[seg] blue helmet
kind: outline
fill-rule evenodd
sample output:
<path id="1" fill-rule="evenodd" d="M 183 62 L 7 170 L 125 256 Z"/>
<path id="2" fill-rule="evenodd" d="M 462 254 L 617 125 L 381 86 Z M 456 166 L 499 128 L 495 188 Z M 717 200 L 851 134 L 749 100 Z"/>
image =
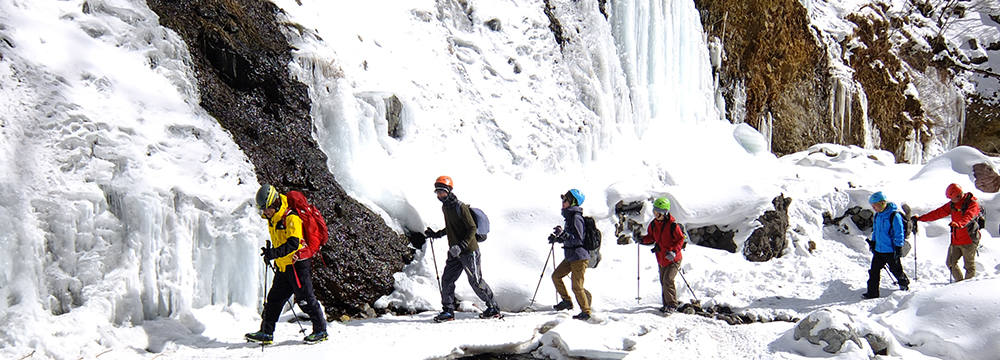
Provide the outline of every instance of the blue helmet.
<path id="1" fill-rule="evenodd" d="M 869 198 L 869 203 L 872 204 L 882 201 L 886 201 L 886 198 L 882 192 L 880 191 L 873 193 Z"/>
<path id="2" fill-rule="evenodd" d="M 586 197 L 578 189 L 572 189 L 562 196 L 563 200 L 570 198 L 574 200 L 571 201 L 571 205 L 578 205 L 576 206 L 582 205 Z"/>

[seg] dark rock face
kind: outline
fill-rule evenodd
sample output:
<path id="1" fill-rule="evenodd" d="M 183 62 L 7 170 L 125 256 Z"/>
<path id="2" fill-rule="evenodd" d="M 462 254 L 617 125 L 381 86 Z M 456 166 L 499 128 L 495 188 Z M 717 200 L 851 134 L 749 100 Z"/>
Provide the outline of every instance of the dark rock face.
<path id="1" fill-rule="evenodd" d="M 880 138 L 881 148 L 893 152 L 897 159 L 906 160 L 903 148 L 911 129 L 917 131 L 920 139 L 932 138 L 924 123 L 924 111 L 919 100 L 910 95 L 906 95 L 906 87 L 913 82 L 908 74 L 900 78 L 896 74 L 904 74 L 904 61 L 921 72 L 936 71 L 929 62 L 931 54 L 920 52 L 911 43 L 909 50 L 901 57 L 892 51 L 894 45 L 890 39 L 894 32 L 899 32 L 898 25 L 880 18 L 851 14 L 846 18 L 858 26 L 853 36 L 855 40 L 866 45 L 863 49 L 858 49 L 851 58 L 849 65 L 856 70 L 854 78 L 863 86 L 869 103 L 867 110 L 873 125 L 880 130 Z M 850 144 L 863 144 L 863 134 L 853 133 L 848 138 Z M 856 106 L 851 109 L 853 118 L 858 119 L 862 118 L 862 108 Z M 871 64 L 882 64 L 882 67 L 871 66 Z M 942 72 L 942 77 L 947 78 L 947 74 Z"/>
<path id="2" fill-rule="evenodd" d="M 824 226 L 833 226 L 841 223 L 842 220 L 849 217 L 859 230 L 866 232 L 870 232 L 873 227 L 874 219 L 874 212 L 870 209 L 863 208 L 859 206 L 855 206 L 846 210 L 844 214 L 835 218 L 830 214 L 828 212 L 823 214 L 824 220 Z"/>
<path id="3" fill-rule="evenodd" d="M 989 96 L 984 96 L 974 95 L 970 97 L 966 117 L 966 126 L 960 144 L 972 146 L 989 155 L 997 157 L 1000 152 L 1000 133 L 1000 90 Z M 999 47 L 1000 43 L 993 43 Z"/>
<path id="4" fill-rule="evenodd" d="M 767 261 L 773 258 L 782 256 L 788 241 L 786 235 L 789 225 L 787 210 L 792 200 L 791 198 L 787 198 L 782 194 L 772 200 L 775 210 L 768 210 L 757 219 L 764 226 L 755 230 L 746 241 L 744 246 L 743 253 L 747 260 L 757 262 Z"/>
<path id="5" fill-rule="evenodd" d="M 769 120 L 773 122 L 773 135 L 772 151 L 779 155 L 789 154 L 823 142 L 837 142 L 838 133 L 830 124 L 830 107 L 831 85 L 824 50 L 815 43 L 807 14 L 800 2 L 793 0 L 696 0 L 695 5 L 700 11 L 703 26 L 707 34 L 721 38 L 727 56 L 717 75 L 721 81 L 723 95 L 726 99 L 727 117 L 731 121 L 742 121 L 760 130 Z M 739 107 L 745 107 L 745 117 L 738 119 Z M 745 104 L 737 100 L 745 95 Z"/>
<path id="6" fill-rule="evenodd" d="M 959 73 L 974 72 L 983 76 L 1000 76 L 992 72 L 970 69 L 977 60 L 960 64 L 953 61 L 963 57 L 952 52 L 957 47 L 940 37 L 924 39 L 903 29 L 906 25 L 921 22 L 920 16 L 890 14 L 885 4 L 869 4 L 844 18 L 856 25 L 855 31 L 842 39 L 840 49 L 852 49 L 846 64 L 855 70 L 849 84 L 844 84 L 828 70 L 827 50 L 816 41 L 818 37 L 801 2 L 790 0 L 696 0 L 705 33 L 721 40 L 725 53 L 723 63 L 717 72 L 730 121 L 743 121 L 760 130 L 771 124 L 773 131 L 772 151 L 779 156 L 802 150 L 816 143 L 866 145 L 866 134 L 862 120 L 865 114 L 879 133 L 873 145 L 892 152 L 900 162 L 919 160 L 908 158 L 907 145 L 912 132 L 916 141 L 927 143 L 934 136 L 928 129 L 943 118 L 955 116 L 953 109 L 925 103 L 907 92 L 907 88 L 915 84 L 914 74 L 926 74 L 948 85 Z M 1000 154 L 995 140 L 1000 132 L 997 105 L 1000 93 L 984 96 L 972 96 L 966 109 L 967 119 L 961 143 Z M 936 11 L 944 11 L 934 6 L 923 10 L 925 17 L 937 17 Z M 931 43 L 931 51 L 922 48 L 922 43 Z M 900 33 L 907 37 L 903 43 L 896 38 Z M 947 56 L 934 56 L 941 51 L 948 52 Z"/>
<path id="7" fill-rule="evenodd" d="M 729 231 L 723 230 L 714 225 L 692 229 L 688 232 L 691 242 L 697 245 L 703 246 L 716 249 L 726 250 L 732 253 L 737 252 L 737 246 L 734 240 L 735 235 L 735 231 Z"/>
<path id="8" fill-rule="evenodd" d="M 370 303 L 393 291 L 393 275 L 412 259 L 407 240 L 387 226 L 382 218 L 348 196 L 327 168 L 327 158 L 313 138 L 309 96 L 306 86 L 289 78 L 287 64 L 292 60 L 289 45 L 275 16 L 281 11 L 271 2 L 244 0 L 212 0 L 190 1 L 148 0 L 148 5 L 159 15 L 161 24 L 176 31 L 188 45 L 197 75 L 202 107 L 218 120 L 254 164 L 259 182 L 273 184 L 281 191 L 300 190 L 323 212 L 331 233 L 331 239 L 321 250 L 322 261 L 315 257 L 312 274 L 316 295 L 325 308 L 328 318 L 337 318 L 342 315 L 363 316 Z"/>
<path id="9" fill-rule="evenodd" d="M 983 192 L 994 193 L 1000 191 L 1000 177 L 990 164 L 984 163 L 981 163 L 973 165 L 973 169 L 975 180 L 975 184 L 976 188 Z"/>
<path id="10" fill-rule="evenodd" d="M 555 15 L 553 11 L 556 5 L 552 5 L 550 0 L 544 0 L 544 7 L 543 11 L 549 19 L 550 23 L 549 27 L 553 34 L 557 43 L 558 43 L 562 49 L 569 40 L 563 33 L 563 27 L 560 21 Z"/>

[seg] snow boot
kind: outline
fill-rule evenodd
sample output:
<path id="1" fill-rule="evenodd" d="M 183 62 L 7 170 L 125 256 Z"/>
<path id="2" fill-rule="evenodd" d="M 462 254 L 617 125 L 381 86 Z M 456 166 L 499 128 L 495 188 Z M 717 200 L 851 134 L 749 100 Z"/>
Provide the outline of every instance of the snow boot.
<path id="1" fill-rule="evenodd" d="M 573 319 L 581 320 L 586 321 L 590 319 L 591 317 L 591 315 L 587 313 L 583 312 L 580 313 L 580 314 L 573 316 Z"/>
<path id="2" fill-rule="evenodd" d="M 441 322 L 452 321 L 455 319 L 454 314 L 450 311 L 445 310 L 441 312 L 441 313 L 434 317 L 434 321 L 437 322 Z"/>
<path id="3" fill-rule="evenodd" d="M 245 334 L 245 339 L 249 342 L 256 342 L 265 345 L 269 345 L 273 343 L 273 335 L 261 332 L 255 332 L 253 333 L 249 333 Z"/>
<path id="4" fill-rule="evenodd" d="M 664 314 L 670 314 L 676 312 L 677 308 L 676 306 L 664 306 L 659 309 L 660 312 Z"/>
<path id="5" fill-rule="evenodd" d="M 877 298 L 880 296 L 876 294 L 870 294 L 866 292 L 861 295 L 864 299 L 872 299 Z"/>
<path id="6" fill-rule="evenodd" d="M 573 303 L 569 300 L 562 300 L 562 301 L 554 306 L 553 309 L 557 311 L 566 310 L 568 310 L 573 308 Z"/>
<path id="7" fill-rule="evenodd" d="M 328 340 L 328 333 L 324 331 L 319 332 L 315 332 L 305 337 L 303 341 L 309 344 L 312 344 Z"/>
<path id="8" fill-rule="evenodd" d="M 494 307 L 489 307 L 483 312 L 479 315 L 479 317 L 484 319 L 493 318 L 503 318 L 503 316 L 500 312 L 499 310 Z"/>

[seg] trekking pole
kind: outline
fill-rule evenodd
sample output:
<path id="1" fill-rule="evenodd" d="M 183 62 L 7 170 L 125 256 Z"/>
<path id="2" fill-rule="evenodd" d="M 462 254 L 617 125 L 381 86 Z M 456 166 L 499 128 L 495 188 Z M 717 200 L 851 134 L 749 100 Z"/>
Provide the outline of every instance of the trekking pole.
<path id="1" fill-rule="evenodd" d="M 555 296 L 555 303 L 559 303 L 561 300 L 559 293 L 558 295 L 558 290 L 554 288 Z M 556 259 L 554 251 L 552 252 L 551 253 L 551 257 L 554 268 L 557 266 L 556 263 Z"/>
<path id="2" fill-rule="evenodd" d="M 435 275 L 439 289 L 439 292 L 441 292 L 441 285 L 438 268 L 436 260 L 436 255 L 433 249 L 433 239 L 429 238 L 428 239 L 430 243 L 430 249 L 432 254 L 432 258 L 434 263 L 435 273 Z"/>
<path id="3" fill-rule="evenodd" d="M 528 308 L 532 307 L 534 302 L 537 295 L 538 290 L 540 289 L 540 285 L 544 277 L 545 271 L 547 269 L 547 265 L 550 259 L 550 255 L 554 253 L 554 243 L 551 243 L 550 250 L 549 254 L 546 255 L 546 261 L 543 267 L 538 284 L 536 285 L 536 289 L 533 295 L 529 304 Z"/>
<path id="4" fill-rule="evenodd" d="M 300 333 L 304 334 L 307 332 L 302 325 L 299 320 L 300 319 L 294 309 L 294 304 L 290 301 L 291 299 L 290 297 L 286 299 L 286 302 L 289 306 L 296 320 L 296 322 L 300 328 Z M 267 265 L 272 271 L 276 277 L 279 276 L 275 267 L 268 262 L 267 261 Z"/>
<path id="5" fill-rule="evenodd" d="M 917 230 L 918 222 L 915 218 L 911 218 L 912 224 L 913 241 L 914 263 L 914 281 L 918 281 L 917 256 Z"/>
<path id="6" fill-rule="evenodd" d="M 640 284 L 641 266 L 640 262 L 641 256 L 640 242 L 636 240 L 637 248 L 637 295 L 636 299 L 637 301 L 637 305 L 640 304 L 641 300 Z"/>
<path id="7" fill-rule="evenodd" d="M 888 268 L 888 264 L 885 264 L 882 269 L 886 271 L 889 275 L 889 277 L 892 281 L 893 286 L 898 284 L 897 278 L 896 280 L 895 276 L 890 272 L 892 271 Z"/>
<path id="8" fill-rule="evenodd" d="M 266 318 L 266 309 L 267 285 L 267 281 L 266 277 L 269 263 L 265 259 L 265 267 L 262 268 L 262 285 L 263 289 L 262 298 L 262 308 L 261 312 L 262 318 Z M 265 343 L 264 345 L 263 341 L 260 345 L 262 353 L 264 352 Z M 270 241 L 267 242 L 268 247 L 270 247 Z"/>
<path id="9" fill-rule="evenodd" d="M 678 268 L 678 272 L 681 276 L 686 286 L 694 299 L 694 300 L 693 304 L 698 305 L 700 304 L 700 300 L 698 300 L 692 289 L 686 279 L 684 275 L 684 273 L 682 269 Z"/>

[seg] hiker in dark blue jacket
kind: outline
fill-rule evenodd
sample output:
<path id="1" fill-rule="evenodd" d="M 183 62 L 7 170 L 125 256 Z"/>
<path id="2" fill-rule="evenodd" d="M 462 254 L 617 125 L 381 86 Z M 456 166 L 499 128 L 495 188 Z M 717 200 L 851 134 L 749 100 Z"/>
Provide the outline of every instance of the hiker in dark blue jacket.
<path id="1" fill-rule="evenodd" d="M 561 196 L 562 202 L 562 215 L 565 220 L 565 227 L 557 226 L 549 237 L 549 243 L 558 242 L 563 243 L 564 255 L 564 260 L 553 270 L 552 279 L 556 289 L 562 299 L 560 303 L 554 306 L 554 310 L 563 310 L 572 309 L 573 305 L 562 278 L 571 273 L 572 289 L 582 312 L 572 318 L 586 321 L 591 316 L 591 303 L 592 295 L 584 287 L 584 275 L 590 259 L 590 252 L 583 247 L 584 242 L 585 226 L 581 205 L 586 197 L 577 189 L 572 189 Z"/>
<path id="2" fill-rule="evenodd" d="M 900 290 L 908 290 L 909 281 L 901 266 L 901 258 L 904 235 L 904 216 L 898 212 L 895 204 L 888 201 L 880 190 L 870 196 L 869 201 L 875 211 L 872 237 L 869 241 L 870 248 L 873 254 L 866 293 L 861 295 L 865 298 L 879 298 L 880 273 L 887 264 L 890 272 L 896 277 Z"/>

